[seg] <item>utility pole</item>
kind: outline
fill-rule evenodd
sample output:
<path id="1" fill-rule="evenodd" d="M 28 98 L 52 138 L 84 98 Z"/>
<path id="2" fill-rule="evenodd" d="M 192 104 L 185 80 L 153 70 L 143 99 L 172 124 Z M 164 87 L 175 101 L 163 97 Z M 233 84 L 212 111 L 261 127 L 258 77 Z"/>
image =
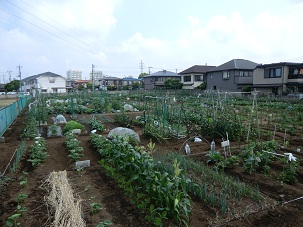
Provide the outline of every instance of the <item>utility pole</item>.
<path id="1" fill-rule="evenodd" d="M 150 73 L 150 69 L 154 67 L 148 67 L 149 71 L 149 75 Z"/>
<path id="2" fill-rule="evenodd" d="M 21 84 L 22 86 L 21 79 L 21 71 L 22 65 L 21 67 L 19 63 L 19 66 L 16 67 L 19 69 L 19 76 L 20 82 L 19 80 L 20 85 L 18 86 L 20 86 L 19 91 L 20 94 L 21 90 Z"/>
<path id="3" fill-rule="evenodd" d="M 11 82 L 11 72 L 13 71 L 9 70 L 7 71 L 9 75 L 9 82 Z"/>
<path id="4" fill-rule="evenodd" d="M 176 73 L 178 73 L 178 69 L 176 69 Z"/>
<path id="5" fill-rule="evenodd" d="M 141 73 L 143 73 L 144 64 L 141 59 L 140 65 Z"/>
<path id="6" fill-rule="evenodd" d="M 94 92 L 94 67 L 95 67 L 92 63 L 92 92 Z"/>

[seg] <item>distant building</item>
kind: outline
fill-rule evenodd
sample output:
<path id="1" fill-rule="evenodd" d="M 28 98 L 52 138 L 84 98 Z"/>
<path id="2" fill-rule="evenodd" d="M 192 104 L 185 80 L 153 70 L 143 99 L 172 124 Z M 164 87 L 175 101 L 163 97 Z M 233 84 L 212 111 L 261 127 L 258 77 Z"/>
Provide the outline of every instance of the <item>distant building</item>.
<path id="1" fill-rule="evenodd" d="M 31 94 L 35 95 L 36 91 L 38 91 L 44 93 L 65 93 L 66 91 L 66 80 L 63 76 L 50 72 L 46 72 L 39 74 L 35 75 L 25 78 L 22 80 L 23 84 L 21 90 L 21 91 L 33 93 Z"/>
<path id="2" fill-rule="evenodd" d="M 103 78 L 99 80 L 100 85 L 100 89 L 109 90 L 117 90 L 121 89 L 122 85 L 122 78 L 114 77 L 103 77 Z"/>
<path id="3" fill-rule="evenodd" d="M 68 81 L 71 81 L 82 80 L 82 71 L 80 70 L 71 70 L 67 71 L 66 77 Z"/>
<path id="4" fill-rule="evenodd" d="M 210 70 L 215 68 L 215 66 L 201 65 L 195 65 L 179 73 L 181 76 L 181 82 L 183 85 L 182 89 L 192 89 L 196 88 L 202 84 L 204 82 L 206 82 L 206 72 Z"/>
<path id="5" fill-rule="evenodd" d="M 291 93 L 303 93 L 303 63 L 283 62 L 267 64 L 261 64 L 256 67 L 253 73 L 253 87 L 262 93 L 272 93 L 276 95 Z"/>
<path id="6" fill-rule="evenodd" d="M 95 84 L 99 82 L 98 81 L 102 79 L 104 76 L 102 71 L 94 71 L 92 75 L 92 72 L 90 72 L 90 80 L 94 80 L 94 82 Z"/>
<path id="7" fill-rule="evenodd" d="M 164 70 L 162 71 L 156 72 L 152 74 L 149 74 L 143 77 L 144 83 L 144 88 L 149 90 L 150 89 L 160 88 L 164 88 L 164 83 L 166 79 L 168 79 L 181 80 L 181 76 L 178 74 L 170 71 Z"/>
<path id="8" fill-rule="evenodd" d="M 242 59 L 233 59 L 229 61 L 212 69 L 208 70 L 206 74 L 207 78 L 207 89 L 210 90 L 228 91 L 235 92 L 241 92 L 244 86 L 248 86 L 253 87 L 253 72 L 258 64 L 254 62 L 248 60 Z"/>
<path id="9" fill-rule="evenodd" d="M 124 77 L 126 78 L 122 78 L 122 82 L 123 86 L 130 86 L 134 84 L 136 82 L 142 84 L 142 79 L 138 79 L 129 77 Z"/>
<path id="10" fill-rule="evenodd" d="M 93 82 L 89 80 L 78 80 L 74 81 L 72 85 L 74 87 L 72 88 L 77 88 L 78 90 L 79 86 L 84 86 L 82 87 L 87 88 L 88 83 L 89 83 Z"/>

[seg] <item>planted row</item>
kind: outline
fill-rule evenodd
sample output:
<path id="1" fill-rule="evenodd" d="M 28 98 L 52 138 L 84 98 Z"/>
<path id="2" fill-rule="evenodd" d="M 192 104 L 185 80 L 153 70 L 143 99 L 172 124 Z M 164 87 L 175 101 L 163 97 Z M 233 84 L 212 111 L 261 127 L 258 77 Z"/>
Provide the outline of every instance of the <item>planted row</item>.
<path id="1" fill-rule="evenodd" d="M 45 144 L 45 139 L 41 137 L 36 137 L 34 142 L 33 145 L 31 145 L 29 150 L 30 156 L 28 160 L 32 165 L 34 168 L 36 167 L 44 161 L 48 155 L 49 154 L 45 151 L 47 150 Z"/>
<path id="2" fill-rule="evenodd" d="M 84 155 L 83 153 L 83 149 L 80 145 L 80 141 L 78 140 L 76 135 L 70 131 L 68 131 L 65 135 L 66 139 L 65 144 L 67 148 L 67 150 L 71 153 L 67 156 L 69 157 L 74 161 L 79 161 L 81 157 L 85 156 Z"/>
<path id="3" fill-rule="evenodd" d="M 153 158 L 142 148 L 134 147 L 129 143 L 127 138 L 116 137 L 112 140 L 107 140 L 105 137 L 92 134 L 90 140 L 93 145 L 102 157 L 100 163 L 110 177 L 114 178 L 118 184 L 130 198 L 132 203 L 147 213 L 146 219 L 157 226 L 163 226 L 165 219 L 172 219 L 179 225 L 188 226 L 191 209 L 190 199 L 186 187 L 186 176 L 184 170 L 180 169 L 177 160 L 174 164 L 174 169 L 173 173 L 163 172 L 157 171 Z"/>

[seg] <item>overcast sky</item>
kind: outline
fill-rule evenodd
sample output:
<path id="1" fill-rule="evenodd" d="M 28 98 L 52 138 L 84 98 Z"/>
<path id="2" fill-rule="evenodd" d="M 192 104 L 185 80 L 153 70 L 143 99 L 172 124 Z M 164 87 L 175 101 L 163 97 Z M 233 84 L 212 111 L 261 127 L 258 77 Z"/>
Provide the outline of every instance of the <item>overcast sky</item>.
<path id="1" fill-rule="evenodd" d="M 73 69 L 83 70 L 83 79 L 88 78 L 93 63 L 96 71 L 101 71 L 106 75 L 119 77 L 130 76 L 137 77 L 141 73 L 140 62 L 143 62 L 143 72 L 155 72 L 165 69 L 170 71 L 179 72 L 195 65 L 220 65 L 232 59 L 247 59 L 262 64 L 287 61 L 303 62 L 303 0 L 298 0 L 186 0 L 0 0 L 0 82 L 3 83 L 3 75 L 8 83 L 8 71 L 11 70 L 12 79 L 17 78 L 18 72 L 17 65 L 21 65 L 22 78 L 49 71 L 64 76 L 68 70 Z"/>

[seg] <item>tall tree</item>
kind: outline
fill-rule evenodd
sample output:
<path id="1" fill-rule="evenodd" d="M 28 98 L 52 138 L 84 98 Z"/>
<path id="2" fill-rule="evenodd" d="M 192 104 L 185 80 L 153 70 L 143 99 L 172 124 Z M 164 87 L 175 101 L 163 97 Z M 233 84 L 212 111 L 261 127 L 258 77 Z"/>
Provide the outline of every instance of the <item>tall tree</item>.
<path id="1" fill-rule="evenodd" d="M 10 82 L 5 85 L 5 91 L 7 92 L 18 91 L 20 87 L 20 81 L 18 80 L 14 80 Z"/>
<path id="2" fill-rule="evenodd" d="M 138 79 L 142 78 L 147 75 L 149 74 L 144 72 L 142 73 L 140 73 L 138 77 Z"/>

